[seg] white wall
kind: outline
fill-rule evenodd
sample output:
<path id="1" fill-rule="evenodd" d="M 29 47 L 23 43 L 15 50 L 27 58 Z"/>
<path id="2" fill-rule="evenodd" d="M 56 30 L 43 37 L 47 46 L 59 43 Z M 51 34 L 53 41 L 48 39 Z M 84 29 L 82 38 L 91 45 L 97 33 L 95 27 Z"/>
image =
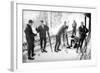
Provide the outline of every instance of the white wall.
<path id="1" fill-rule="evenodd" d="M 73 68 L 62 68 L 60 69 L 58 68 L 54 70 L 55 69 L 40 70 L 42 69 L 38 70 L 33 70 L 33 73 L 100 73 L 99 70 L 100 72 L 100 52 L 99 54 L 100 49 L 99 42 L 100 44 L 99 39 L 100 41 L 100 32 L 99 34 L 100 28 L 100 13 L 99 15 L 100 11 L 100 2 L 99 2 L 100 0 L 22 0 L 25 1 L 34 1 L 34 3 L 39 4 L 48 4 L 52 5 L 50 4 L 57 5 L 62 5 L 73 6 L 71 5 L 76 6 L 93 6 L 97 7 L 98 14 L 97 18 L 98 16 L 98 24 L 95 24 L 95 27 L 92 28 L 96 30 L 93 33 L 92 31 L 93 35 L 95 32 L 95 35 L 91 37 L 95 37 L 96 38 L 92 40 L 95 40 L 95 48 L 97 48 L 99 55 L 98 53 L 98 63 L 97 67 L 89 67 Z M 10 73 L 9 66 L 10 68 L 10 44 L 11 46 L 10 41 L 11 43 L 10 35 L 11 31 L 10 30 L 11 26 L 10 25 L 10 15 L 11 17 L 10 10 L 10 0 L 0 0 L 0 34 L 1 32 L 0 39 L 0 73 Z M 30 72 L 25 72 L 28 73 Z"/>

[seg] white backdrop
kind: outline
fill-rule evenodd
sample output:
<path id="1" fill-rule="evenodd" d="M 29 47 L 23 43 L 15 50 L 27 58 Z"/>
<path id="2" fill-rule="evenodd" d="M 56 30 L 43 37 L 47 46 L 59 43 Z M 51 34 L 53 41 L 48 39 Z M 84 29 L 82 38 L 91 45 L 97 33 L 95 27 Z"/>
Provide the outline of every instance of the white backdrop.
<path id="1" fill-rule="evenodd" d="M 80 67 L 76 68 L 64 68 L 48 69 L 44 70 L 46 69 L 40 70 L 42 69 L 38 70 L 33 70 L 34 73 L 95 73 L 93 72 L 98 73 L 100 73 L 99 70 L 100 72 L 100 62 L 99 64 L 100 58 L 100 52 L 99 54 L 100 49 L 99 49 L 100 47 L 99 45 L 100 41 L 99 43 L 100 37 L 100 32 L 99 34 L 100 28 L 99 29 L 100 25 L 100 19 L 99 21 L 100 17 L 100 2 L 99 2 L 100 0 L 19 0 L 22 1 L 33 1 L 35 5 L 36 4 L 44 4 L 55 5 L 59 5 L 74 6 L 87 6 L 85 7 L 90 6 L 97 7 L 98 15 L 98 24 L 96 24 L 94 28 L 95 30 L 95 35 L 92 37 L 95 37 L 94 41 L 95 40 L 94 44 L 95 42 L 95 47 L 97 48 L 98 52 L 98 62 L 97 67 L 84 67 L 78 68 Z M 12 72 L 10 70 L 10 46 L 11 44 L 10 45 L 11 40 L 10 35 L 11 34 L 10 27 L 11 29 L 10 22 L 11 21 L 10 18 L 11 17 L 10 10 L 10 1 L 12 0 L 0 0 L 0 21 L 1 19 L 0 24 L 0 34 L 1 32 L 0 39 L 0 73 L 8 73 Z M 25 72 L 28 73 L 30 72 Z"/>

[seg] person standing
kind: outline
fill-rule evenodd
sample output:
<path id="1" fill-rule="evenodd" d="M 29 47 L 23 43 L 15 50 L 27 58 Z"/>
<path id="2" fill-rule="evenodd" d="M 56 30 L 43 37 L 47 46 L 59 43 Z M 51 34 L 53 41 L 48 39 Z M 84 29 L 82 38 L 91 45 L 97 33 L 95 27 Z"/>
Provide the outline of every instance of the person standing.
<path id="1" fill-rule="evenodd" d="M 83 22 L 81 22 L 81 26 L 79 28 L 79 32 L 80 38 L 79 42 L 81 53 L 82 51 L 82 46 L 85 39 L 87 35 L 86 35 L 88 31 L 88 30 L 83 24 Z"/>
<path id="2" fill-rule="evenodd" d="M 63 42 L 64 44 L 62 45 L 67 46 L 65 44 L 67 40 L 67 45 L 68 47 L 66 48 L 69 48 L 68 36 L 67 32 L 68 34 L 67 29 L 68 31 L 68 26 L 66 26 L 67 23 L 66 22 L 65 20 L 64 25 L 62 29 L 63 31 L 62 30 L 63 38 Z"/>
<path id="3" fill-rule="evenodd" d="M 46 46 L 46 42 L 47 44 L 46 39 L 46 32 L 50 31 L 49 30 L 49 27 L 46 25 L 45 25 L 43 20 L 39 21 L 41 22 L 41 25 L 37 28 L 36 29 L 36 30 L 39 34 L 40 38 L 40 42 L 41 52 L 48 52 L 45 50 Z"/>
<path id="4" fill-rule="evenodd" d="M 29 60 L 33 60 L 35 59 L 31 57 L 35 56 L 34 49 L 34 40 L 35 42 L 34 36 L 35 38 L 36 34 L 32 32 L 32 29 L 33 21 L 31 20 L 30 19 L 26 27 L 25 32 L 26 36 L 26 40 L 28 44 L 28 58 Z"/>
<path id="5" fill-rule="evenodd" d="M 61 51 L 61 49 L 59 49 L 59 47 L 61 43 L 61 35 L 63 35 L 63 43 L 65 40 L 65 30 L 68 29 L 68 26 L 66 26 L 66 22 L 65 20 L 64 24 L 60 29 L 56 35 L 56 41 L 55 48 L 55 52 Z M 67 43 L 69 46 L 68 41 L 68 37 L 66 37 L 67 39 Z M 68 36 L 67 34 L 66 36 Z"/>
<path id="6" fill-rule="evenodd" d="M 76 35 L 76 30 L 77 24 L 75 20 L 74 19 L 72 26 L 73 30 L 72 31 L 72 36 Z"/>

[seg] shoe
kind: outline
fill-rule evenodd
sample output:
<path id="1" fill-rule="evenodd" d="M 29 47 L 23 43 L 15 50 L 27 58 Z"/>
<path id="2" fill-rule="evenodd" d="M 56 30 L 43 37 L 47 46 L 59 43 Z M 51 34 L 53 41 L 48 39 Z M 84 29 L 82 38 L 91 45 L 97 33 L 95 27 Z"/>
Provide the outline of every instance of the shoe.
<path id="1" fill-rule="evenodd" d="M 55 52 L 58 52 L 58 50 L 55 50 Z"/>
<path id="2" fill-rule="evenodd" d="M 71 38 L 74 38 L 76 36 L 72 35 Z"/>
<path id="3" fill-rule="evenodd" d="M 29 60 L 34 60 L 34 58 L 28 57 Z"/>
<path id="4" fill-rule="evenodd" d="M 32 53 L 32 57 L 36 55 L 35 52 L 33 55 Z"/>
<path id="5" fill-rule="evenodd" d="M 56 49 L 53 50 L 56 52 L 58 52 L 58 50 Z"/>
<path id="6" fill-rule="evenodd" d="M 40 49 L 43 54 L 43 48 L 40 48 Z"/>
<path id="7" fill-rule="evenodd" d="M 56 49 L 59 51 L 61 51 L 61 49 Z"/>
<path id="8" fill-rule="evenodd" d="M 67 48 L 71 48 L 69 45 Z"/>
<path id="9" fill-rule="evenodd" d="M 41 52 L 43 53 L 44 52 L 42 48 Z"/>
<path id="10" fill-rule="evenodd" d="M 47 53 L 47 51 L 45 50 L 42 51 Z"/>

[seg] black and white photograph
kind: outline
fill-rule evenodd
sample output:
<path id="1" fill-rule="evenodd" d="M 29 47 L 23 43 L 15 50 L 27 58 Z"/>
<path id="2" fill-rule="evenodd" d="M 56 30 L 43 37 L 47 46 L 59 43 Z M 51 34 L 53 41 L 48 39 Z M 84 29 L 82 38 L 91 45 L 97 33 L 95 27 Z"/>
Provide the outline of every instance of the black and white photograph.
<path id="1" fill-rule="evenodd" d="M 14 71 L 17 70 L 26 70 L 43 69 L 47 69 L 47 65 L 49 69 L 51 69 L 69 67 L 76 67 L 87 66 L 96 65 L 96 50 L 94 40 L 97 39 L 93 36 L 96 36 L 94 31 L 97 23 L 96 22 L 96 8 L 94 7 L 84 7 L 70 6 L 64 5 L 66 6 L 60 5 L 49 5 L 43 4 L 45 5 L 40 4 L 36 4 L 28 2 L 14 2 L 12 6 L 13 10 L 12 15 L 13 13 L 14 17 L 12 17 L 12 31 L 10 32 L 13 32 L 12 39 L 13 39 L 12 44 L 13 44 L 12 49 L 12 60 L 11 62 L 12 66 L 11 66 Z"/>
<path id="2" fill-rule="evenodd" d="M 91 18 L 91 13 L 85 12 L 80 12 L 60 11 L 55 11 L 43 10 L 39 10 L 23 9 L 22 12 L 22 59 L 23 63 L 29 63 L 40 62 L 57 61 L 73 61 L 91 60 Z"/>
<path id="3" fill-rule="evenodd" d="M 100 33 L 99 35 L 100 27 L 99 19 L 100 15 L 100 0 L 1 0 L 0 12 L 1 22 L 0 20 L 1 26 L 0 30 L 1 34 L 0 39 L 1 39 L 0 48 L 0 57 L 0 73 L 9 73 L 13 72 L 18 73 L 16 72 L 27 73 L 32 73 L 30 72 L 37 73 L 100 73 L 100 52 L 99 46 L 100 42 Z"/>

